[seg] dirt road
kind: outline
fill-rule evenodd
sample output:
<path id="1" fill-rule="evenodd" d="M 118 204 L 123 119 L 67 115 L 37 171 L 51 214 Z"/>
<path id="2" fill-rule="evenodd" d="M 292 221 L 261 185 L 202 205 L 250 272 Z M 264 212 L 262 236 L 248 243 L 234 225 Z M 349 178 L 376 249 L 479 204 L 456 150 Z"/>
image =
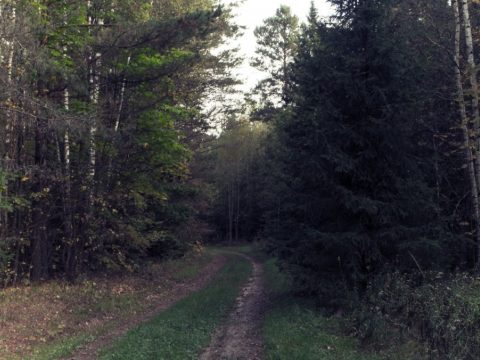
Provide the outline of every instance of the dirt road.
<path id="1" fill-rule="evenodd" d="M 229 316 L 225 324 L 217 329 L 209 346 L 200 357 L 200 360 L 218 360 L 222 359 L 235 360 L 259 360 L 263 358 L 263 353 L 262 328 L 265 303 L 265 297 L 263 281 L 263 268 L 260 263 L 249 257 L 246 257 L 253 263 L 253 272 L 247 284 L 242 290 L 240 295 L 237 299 L 235 308 Z"/>

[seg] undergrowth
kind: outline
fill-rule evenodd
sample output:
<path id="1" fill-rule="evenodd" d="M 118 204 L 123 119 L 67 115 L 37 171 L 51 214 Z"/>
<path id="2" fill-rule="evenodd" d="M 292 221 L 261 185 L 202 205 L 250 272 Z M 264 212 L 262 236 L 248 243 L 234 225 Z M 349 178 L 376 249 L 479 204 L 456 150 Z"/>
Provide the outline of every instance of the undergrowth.
<path id="1" fill-rule="evenodd" d="M 270 308 L 266 315 L 265 323 L 266 359 L 271 360 L 373 360 L 381 359 L 377 355 L 365 353 L 359 350 L 359 341 L 353 337 L 344 335 L 341 330 L 341 319 L 327 316 L 315 306 L 314 302 L 296 297 L 291 293 L 291 284 L 285 276 L 279 272 L 273 260 L 269 260 L 265 265 L 265 269 L 267 289 L 270 301 Z"/>
<path id="2" fill-rule="evenodd" d="M 388 274 L 381 279 L 381 286 L 372 283 L 363 302 L 353 312 L 351 325 L 358 337 L 362 339 L 364 343 L 385 347 L 392 343 L 392 337 L 407 339 L 418 339 L 418 353 L 411 359 L 451 359 L 474 360 L 479 358 L 480 348 L 480 284 L 478 279 L 467 274 L 446 275 L 440 272 L 421 273 L 408 275 L 396 273 Z"/>

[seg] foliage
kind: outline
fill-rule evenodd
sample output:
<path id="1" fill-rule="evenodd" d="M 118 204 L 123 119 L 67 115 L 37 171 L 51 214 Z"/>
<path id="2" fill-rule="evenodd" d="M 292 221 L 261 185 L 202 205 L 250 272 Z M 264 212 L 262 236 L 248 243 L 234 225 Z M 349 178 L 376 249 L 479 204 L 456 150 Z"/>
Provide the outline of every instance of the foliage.
<path id="1" fill-rule="evenodd" d="M 213 177 L 211 181 L 215 184 L 217 191 L 215 206 L 214 220 L 217 225 L 217 231 L 220 236 L 230 242 L 244 240 L 252 241 L 258 229 L 261 225 L 261 212 L 262 200 L 259 196 L 261 178 L 263 174 L 263 162 L 262 150 L 268 129 L 265 124 L 258 122 L 250 122 L 241 119 L 230 121 L 218 139 L 212 145 L 214 158 L 212 172 Z"/>
<path id="2" fill-rule="evenodd" d="M 477 196 L 466 172 L 471 164 L 464 152 L 476 154 L 478 143 L 474 89 L 469 91 L 471 70 L 461 61 L 460 70 L 466 96 L 458 98 L 454 74 L 459 67 L 452 62 L 455 24 L 451 4 L 445 1 L 332 0 L 335 10 L 333 21 L 320 19 L 313 5 L 308 20 L 289 49 L 295 58 L 282 74 L 288 74 L 288 101 L 278 102 L 278 92 L 268 90 L 253 108 L 267 111 L 250 113 L 250 118 L 268 122 L 266 135 L 256 151 L 255 174 L 249 177 L 258 205 L 253 216 L 242 225 L 254 224 L 255 234 L 278 259 L 280 269 L 293 278 L 294 289 L 304 297 L 311 296 L 329 311 L 339 314 L 353 312 L 355 320 L 348 330 L 365 341 L 363 345 L 375 345 L 387 358 L 474 358 L 477 353 L 477 309 L 468 292 L 476 287 L 474 280 L 452 275 L 448 280 L 435 279 L 439 270 L 451 275 L 460 270 L 471 270 L 478 261 L 478 241 L 476 237 L 474 200 Z M 295 349 L 307 358 L 308 348 L 315 352 L 314 358 L 328 356 L 323 350 L 308 340 L 297 350 L 291 340 L 301 341 L 306 336 L 301 327 L 331 330 L 322 317 L 295 304 L 278 310 L 268 325 L 274 338 L 269 344 L 274 357 L 294 358 Z M 256 32 L 259 48 L 255 62 L 263 71 L 272 71 L 264 84 L 276 84 L 273 74 L 279 75 L 280 33 L 283 7 Z M 230 170 L 241 165 L 234 147 L 220 163 Z M 458 104 L 465 104 L 468 119 L 466 141 L 462 137 Z M 461 7 L 471 7 L 474 27 L 478 27 L 478 5 L 466 0 Z M 384 354 L 383 348 L 405 344 L 405 354 Z M 460 51 L 463 58 L 471 57 L 462 46 Z M 222 202 L 229 198 L 225 190 L 220 196 Z M 291 325 L 301 318 L 298 330 Z M 235 134 L 232 144 L 242 136 Z M 427 345 L 414 341 L 420 337 Z M 223 138 L 228 139 L 228 127 Z M 217 223 L 226 224 L 220 217 Z"/>
<path id="3" fill-rule="evenodd" d="M 258 101 L 262 103 L 262 107 L 268 108 L 273 107 L 279 102 L 284 105 L 291 102 L 292 83 L 290 69 L 290 65 L 297 51 L 298 41 L 299 19 L 293 14 L 288 6 L 283 5 L 276 10 L 275 16 L 265 19 L 262 25 L 256 28 L 254 32 L 257 40 L 256 55 L 252 61 L 252 65 L 264 73 L 268 74 L 266 78 L 260 81 L 255 88 L 255 93 L 259 95 Z"/>
<path id="4" fill-rule="evenodd" d="M 479 349 L 479 331 L 480 311 L 478 297 L 478 280 L 470 275 L 464 273 L 449 275 L 442 272 L 427 272 L 420 276 L 409 276 L 396 273 L 390 274 L 382 279 L 382 285 L 372 283 L 365 302 L 355 311 L 352 324 L 357 336 L 370 343 L 388 345 L 391 340 L 391 334 L 396 333 L 397 337 L 414 338 L 421 340 L 424 345 L 423 358 L 440 359 L 476 359 Z"/>
<path id="5" fill-rule="evenodd" d="M 227 50 L 215 55 L 211 51 L 227 38 L 235 35 L 238 28 L 233 24 L 229 7 L 220 6 L 209 0 L 156 0 L 151 3 L 120 1 L 113 6 L 102 1 L 44 2 L 20 1 L 2 10 L 1 49 L 0 78 L 9 90 L 1 93 L 0 130 L 2 159 L 0 177 L 0 266 L 9 268 L 0 277 L 1 282 L 14 283 L 23 278 L 38 280 L 60 275 L 72 281 L 84 271 L 105 269 L 134 271 L 149 255 L 165 259 L 184 255 L 205 234 L 203 230 L 191 237 L 186 228 L 203 226 L 199 213 L 207 207 L 202 185 L 194 182 L 190 170 L 198 136 L 204 136 L 209 127 L 203 107 L 207 92 L 225 89 L 235 83 L 228 71 L 237 61 L 233 52 Z"/>
<path id="6" fill-rule="evenodd" d="M 392 268 L 408 271 L 447 265 L 451 259 L 443 250 L 455 237 L 448 232 L 439 210 L 429 169 L 424 166 L 430 161 L 429 140 L 417 132 L 425 104 L 416 100 L 427 96 L 428 90 L 418 86 L 418 78 L 430 74 L 426 64 L 410 55 L 409 39 L 404 37 L 404 29 L 417 21 L 414 17 L 404 19 L 402 13 L 389 2 L 366 1 L 342 17 L 340 24 L 328 26 L 316 21 L 315 14 L 311 14 L 310 23 L 303 27 L 299 53 L 293 66 L 293 76 L 296 87 L 292 109 L 287 109 L 275 120 L 279 147 L 269 157 L 278 169 L 270 183 L 282 184 L 284 190 L 273 195 L 281 205 L 267 211 L 265 234 L 274 253 L 278 255 L 284 268 L 294 274 L 297 283 L 305 291 L 319 295 L 327 302 L 341 306 L 351 292 L 361 298 L 369 279 Z"/>
<path id="7" fill-rule="evenodd" d="M 407 346 L 392 345 L 386 352 L 386 348 L 369 351 L 362 348 L 359 340 L 344 331 L 344 318 L 327 314 L 325 310 L 317 308 L 313 300 L 299 297 L 294 295 L 294 288 L 292 282 L 284 273 L 280 272 L 273 259 L 269 259 L 265 264 L 267 291 L 270 301 L 269 309 L 266 314 L 265 326 L 264 330 L 266 343 L 266 359 L 273 359 L 333 359 L 353 360 L 368 359 L 411 359 L 413 353 L 416 357 L 418 352 L 411 352 Z"/>
<path id="8" fill-rule="evenodd" d="M 7 176 L 5 172 L 0 167 L 0 209 L 4 210 L 8 210 L 11 209 L 7 200 L 9 200 L 5 198 L 5 190 L 7 190 Z"/>

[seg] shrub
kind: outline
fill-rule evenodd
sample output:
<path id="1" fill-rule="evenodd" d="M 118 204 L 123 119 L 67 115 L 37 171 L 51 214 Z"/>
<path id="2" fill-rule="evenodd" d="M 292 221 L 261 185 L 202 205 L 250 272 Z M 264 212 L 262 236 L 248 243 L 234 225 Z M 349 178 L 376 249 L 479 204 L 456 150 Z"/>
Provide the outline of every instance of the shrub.
<path id="1" fill-rule="evenodd" d="M 441 272 L 432 272 L 421 275 L 404 275 L 397 273 L 387 275 L 371 283 L 368 290 L 368 294 L 362 304 L 354 313 L 352 317 L 356 334 L 366 342 L 377 344 L 387 342 L 387 336 L 392 338 L 392 332 L 403 338 L 415 337 L 421 339 L 429 358 L 434 359 L 460 359 L 464 360 L 477 359 L 480 352 L 480 281 L 467 274 L 458 274 L 447 277 Z"/>

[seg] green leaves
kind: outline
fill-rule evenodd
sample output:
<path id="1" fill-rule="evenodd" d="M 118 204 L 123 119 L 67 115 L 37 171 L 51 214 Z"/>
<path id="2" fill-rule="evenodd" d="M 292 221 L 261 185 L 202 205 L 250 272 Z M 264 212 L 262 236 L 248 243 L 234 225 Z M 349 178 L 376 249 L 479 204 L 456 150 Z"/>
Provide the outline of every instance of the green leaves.
<path id="1" fill-rule="evenodd" d="M 147 157 L 154 167 L 163 166 L 173 169 L 178 168 L 179 163 L 186 160 L 188 155 L 188 151 L 180 142 L 181 137 L 179 132 L 174 128 L 174 123 L 180 116 L 182 112 L 178 110 L 173 113 L 171 109 L 157 110 L 151 110 L 143 113 L 138 120 L 138 126 L 139 130 L 137 136 L 137 145 L 143 149 L 143 156 Z"/>
<path id="2" fill-rule="evenodd" d="M 12 195 L 7 193 L 8 185 L 8 181 L 17 180 L 19 176 L 15 176 L 11 174 L 8 174 L 0 168 L 0 211 L 5 211 L 9 214 L 15 210 L 28 208 L 30 203 L 25 197 L 21 196 Z"/>

